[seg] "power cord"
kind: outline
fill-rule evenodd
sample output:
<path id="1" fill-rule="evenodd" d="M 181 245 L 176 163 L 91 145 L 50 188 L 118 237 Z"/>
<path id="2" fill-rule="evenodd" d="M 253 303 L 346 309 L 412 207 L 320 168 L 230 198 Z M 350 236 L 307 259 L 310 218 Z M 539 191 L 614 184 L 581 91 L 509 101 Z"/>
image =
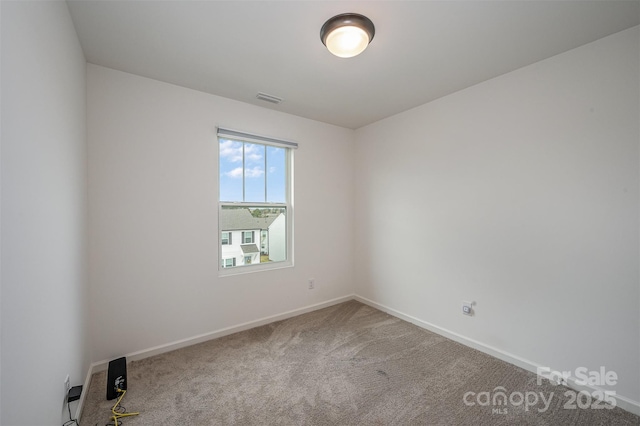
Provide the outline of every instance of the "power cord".
<path id="1" fill-rule="evenodd" d="M 79 426 L 77 419 L 73 419 L 71 413 L 70 404 L 67 397 L 67 406 L 70 420 L 66 421 L 62 426 L 69 426 L 75 423 L 76 426 Z"/>

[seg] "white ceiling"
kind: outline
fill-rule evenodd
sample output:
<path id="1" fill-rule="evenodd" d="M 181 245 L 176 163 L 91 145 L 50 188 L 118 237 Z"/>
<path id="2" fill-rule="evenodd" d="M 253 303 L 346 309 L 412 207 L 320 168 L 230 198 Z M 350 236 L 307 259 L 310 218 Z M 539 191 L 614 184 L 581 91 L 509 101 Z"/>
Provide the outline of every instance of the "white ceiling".
<path id="1" fill-rule="evenodd" d="M 640 23 L 640 0 L 574 1 L 180 1 L 69 1 L 68 5 L 88 62 L 269 108 L 349 128 L 357 128 L 513 70 L 590 42 Z M 357 58 L 343 59 L 332 56 L 320 42 L 319 29 L 328 18 L 344 12 L 356 12 L 369 16 L 376 28 L 375 38 L 367 50 Z M 285 98 L 281 104 L 275 105 L 256 99 L 258 91 Z"/>

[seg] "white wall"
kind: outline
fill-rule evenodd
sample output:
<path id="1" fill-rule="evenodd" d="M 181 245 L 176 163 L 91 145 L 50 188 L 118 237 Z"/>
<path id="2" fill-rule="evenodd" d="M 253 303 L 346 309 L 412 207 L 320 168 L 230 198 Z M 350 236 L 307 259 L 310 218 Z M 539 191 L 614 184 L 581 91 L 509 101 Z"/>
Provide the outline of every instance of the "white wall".
<path id="1" fill-rule="evenodd" d="M 85 61 L 65 2 L 16 2 L 0 1 L 2 37 L 1 92 L 2 139 L 1 182 L 2 344 L 1 348 L 2 412 L 0 423 L 4 425 L 48 425 L 61 424 L 65 391 L 63 383 L 69 373 L 72 385 L 82 384 L 89 365 L 89 354 L 85 328 L 87 320 L 86 190 Z"/>
<path id="2" fill-rule="evenodd" d="M 93 336 L 93 361 L 105 360 L 347 295 L 353 292 L 352 265 L 353 131 L 265 109 L 98 66 L 87 65 L 88 129 L 91 310 Z M 295 268 L 218 278 L 217 184 L 217 156 L 216 125 L 299 142 L 295 155 Z M 307 278 L 316 278 L 316 290 L 307 290 Z M 342 235 L 341 243 L 336 243 L 335 235 Z M 336 232 L 326 233 L 327 226 Z"/>
<path id="3" fill-rule="evenodd" d="M 639 185 L 639 33 L 638 26 L 365 127 L 356 131 L 356 232 L 355 241 L 357 294 L 420 320 L 542 366 L 571 371 L 582 366 L 595 370 L 602 366 L 620 375 L 617 393 L 636 402 L 640 401 Z M 465 317 L 460 313 L 462 300 L 476 300 L 476 317 Z"/>

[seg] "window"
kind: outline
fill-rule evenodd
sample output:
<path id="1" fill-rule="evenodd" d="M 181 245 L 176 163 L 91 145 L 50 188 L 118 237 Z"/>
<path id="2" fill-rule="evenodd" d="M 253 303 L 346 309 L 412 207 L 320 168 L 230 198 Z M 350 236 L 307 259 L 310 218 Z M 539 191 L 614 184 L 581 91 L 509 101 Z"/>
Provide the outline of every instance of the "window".
<path id="1" fill-rule="evenodd" d="M 235 258 L 231 258 L 229 259 L 223 259 L 222 262 L 222 267 L 225 268 L 235 267 L 236 265 L 236 260 Z"/>
<path id="2" fill-rule="evenodd" d="M 241 258 L 243 264 L 229 265 L 223 261 L 221 270 L 231 268 L 238 270 L 259 270 L 292 265 L 292 251 L 293 245 L 292 230 L 293 214 L 291 189 L 293 180 L 292 175 L 293 151 L 298 144 L 238 132 L 219 128 L 218 133 L 219 155 L 219 205 L 220 259 Z M 235 231 L 236 238 L 231 238 Z"/>
<path id="3" fill-rule="evenodd" d="M 221 240 L 221 244 L 224 245 L 231 245 L 232 243 L 232 233 L 230 232 L 222 232 Z"/>
<path id="4" fill-rule="evenodd" d="M 249 244 L 254 243 L 254 233 L 253 231 L 250 231 L 246 232 L 242 232 L 243 238 L 243 244 Z"/>

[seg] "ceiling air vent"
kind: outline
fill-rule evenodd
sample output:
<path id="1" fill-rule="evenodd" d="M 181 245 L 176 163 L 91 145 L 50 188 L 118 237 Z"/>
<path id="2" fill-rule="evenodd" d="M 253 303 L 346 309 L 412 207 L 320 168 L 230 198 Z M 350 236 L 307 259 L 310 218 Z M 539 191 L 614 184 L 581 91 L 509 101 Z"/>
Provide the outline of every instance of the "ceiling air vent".
<path id="1" fill-rule="evenodd" d="M 283 99 L 275 96 L 259 92 L 256 96 L 257 99 L 276 104 L 282 103 Z"/>

